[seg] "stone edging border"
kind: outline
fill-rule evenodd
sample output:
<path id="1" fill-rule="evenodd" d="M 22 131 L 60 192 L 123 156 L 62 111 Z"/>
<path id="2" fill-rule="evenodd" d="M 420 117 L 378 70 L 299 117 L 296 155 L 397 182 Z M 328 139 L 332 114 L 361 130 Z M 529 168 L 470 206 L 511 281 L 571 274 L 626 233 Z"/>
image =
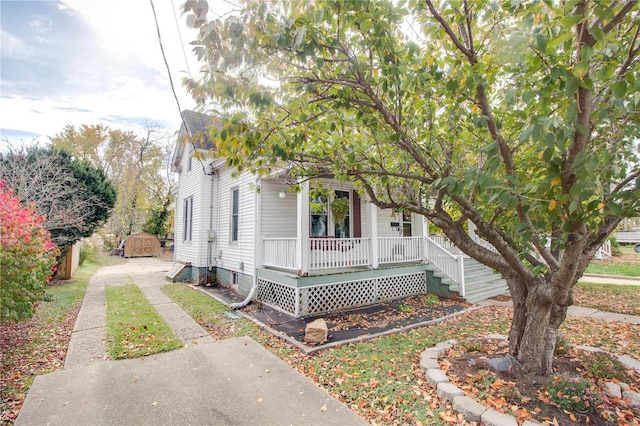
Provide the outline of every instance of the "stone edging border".
<path id="1" fill-rule="evenodd" d="M 455 339 L 451 339 L 425 349 L 420 356 L 420 367 L 425 372 L 426 380 L 436 388 L 437 395 L 452 402 L 454 409 L 470 421 L 481 422 L 486 426 L 518 426 L 518 422 L 514 416 L 489 409 L 479 403 L 474 399 L 466 395 L 465 391 L 450 382 L 446 373 L 440 369 L 438 359 L 442 353 L 449 350 L 459 342 Z M 626 366 L 640 372 L 640 362 L 626 355 L 616 357 Z M 497 334 L 491 334 L 478 337 L 489 340 L 508 341 L 508 336 Z M 600 349 L 588 346 L 576 346 L 577 349 L 592 352 L 601 352 Z M 534 426 L 540 424 L 526 419 L 521 426 Z"/>

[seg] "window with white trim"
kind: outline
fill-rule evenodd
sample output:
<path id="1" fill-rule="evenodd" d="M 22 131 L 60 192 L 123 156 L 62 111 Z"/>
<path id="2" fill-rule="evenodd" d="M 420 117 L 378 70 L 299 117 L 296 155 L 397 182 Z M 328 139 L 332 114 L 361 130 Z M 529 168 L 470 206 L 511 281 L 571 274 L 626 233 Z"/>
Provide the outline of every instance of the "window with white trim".
<path id="1" fill-rule="evenodd" d="M 231 195 L 231 219 L 230 242 L 237 242 L 239 233 L 239 189 L 233 189 Z"/>
<path id="2" fill-rule="evenodd" d="M 193 197 L 191 196 L 183 199 L 183 242 L 190 242 L 192 239 L 192 231 L 193 209 Z"/>
<path id="3" fill-rule="evenodd" d="M 325 195 L 319 194 L 315 197 L 310 197 L 310 236 L 315 237 L 327 237 L 329 229 L 328 199 Z"/>

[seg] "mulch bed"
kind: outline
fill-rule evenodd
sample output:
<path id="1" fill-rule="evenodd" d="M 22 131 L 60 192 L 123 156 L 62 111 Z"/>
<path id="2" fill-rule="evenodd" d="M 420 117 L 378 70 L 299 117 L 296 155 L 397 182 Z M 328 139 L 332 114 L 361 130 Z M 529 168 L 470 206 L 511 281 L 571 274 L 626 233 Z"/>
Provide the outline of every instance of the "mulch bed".
<path id="1" fill-rule="evenodd" d="M 464 344 L 455 345 L 440 361 L 441 368 L 446 371 L 451 381 L 488 408 L 515 415 L 519 422 L 529 419 L 546 424 L 565 426 L 579 424 L 599 426 L 624 425 L 638 425 L 640 421 L 640 410 L 633 410 L 622 399 L 608 398 L 605 404 L 594 412 L 567 411 L 554 404 L 543 386 L 548 382 L 549 378 L 528 375 L 517 371 L 497 372 L 486 363 L 488 359 L 502 357 L 508 352 L 508 343 L 491 340 L 479 339 L 474 342 L 482 347 L 473 347 L 473 352 L 466 349 Z M 572 349 L 554 358 L 554 374 L 569 374 L 575 376 L 582 376 L 596 383 L 603 383 L 590 374 L 587 367 L 592 354 L 576 349 Z M 619 379 L 630 385 L 632 390 L 640 391 L 640 372 L 632 370 L 626 371 L 618 371 Z"/>
<path id="2" fill-rule="evenodd" d="M 328 341 L 322 346 L 368 338 L 394 330 L 414 327 L 461 311 L 471 306 L 463 302 L 440 298 L 434 303 L 434 295 L 419 295 L 331 314 L 327 314 L 302 318 L 296 318 L 259 302 L 254 302 L 241 310 L 244 314 L 267 326 L 267 330 L 274 330 L 285 335 L 311 350 L 312 345 L 304 341 L 305 329 L 307 324 L 321 317 L 326 321 L 329 332 Z M 235 292 L 225 287 L 217 286 L 213 287 L 199 287 L 228 304 L 238 302 L 243 299 Z"/>

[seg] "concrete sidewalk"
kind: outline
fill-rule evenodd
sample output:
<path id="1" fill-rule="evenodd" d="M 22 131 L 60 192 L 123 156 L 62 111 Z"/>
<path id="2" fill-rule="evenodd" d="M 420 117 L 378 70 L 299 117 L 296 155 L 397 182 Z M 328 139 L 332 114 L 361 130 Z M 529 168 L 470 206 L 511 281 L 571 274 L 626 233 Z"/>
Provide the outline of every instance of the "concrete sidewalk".
<path id="1" fill-rule="evenodd" d="M 573 305 L 568 307 L 567 312 L 567 316 L 573 316 L 586 317 L 605 320 L 608 321 L 616 321 L 631 324 L 640 324 L 640 316 L 621 314 L 597 310 L 597 309 Z M 490 299 L 489 299 L 476 303 L 481 306 L 495 306 L 512 307 L 512 301 L 501 301 Z"/>
<path id="2" fill-rule="evenodd" d="M 110 424 L 131 425 L 212 424 L 239 425 L 259 424 L 270 425 L 298 424 L 307 425 L 366 425 L 365 421 L 297 371 L 248 337 L 216 341 L 190 317 L 159 290 L 165 284 L 164 273 L 172 264 L 156 259 L 130 259 L 126 264 L 102 268 L 91 278 L 72 336 L 63 370 L 37 377 L 31 387 L 15 425 Z M 134 281 L 186 346 L 182 349 L 143 358 L 118 361 L 106 361 L 104 346 L 106 304 L 104 296 L 104 287 Z"/>
<path id="3" fill-rule="evenodd" d="M 585 274 L 580 278 L 579 282 L 589 283 L 608 284 L 627 285 L 631 285 L 640 286 L 640 277 L 628 277 L 617 275 L 593 274 Z"/>

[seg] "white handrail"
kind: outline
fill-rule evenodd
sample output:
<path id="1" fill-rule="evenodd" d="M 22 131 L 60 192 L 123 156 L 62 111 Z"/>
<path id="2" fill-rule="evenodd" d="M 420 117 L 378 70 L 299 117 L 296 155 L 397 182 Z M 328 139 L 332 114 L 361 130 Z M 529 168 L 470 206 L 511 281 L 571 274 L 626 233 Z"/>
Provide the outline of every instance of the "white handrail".
<path id="1" fill-rule="evenodd" d="M 425 236 L 425 247 L 428 260 L 454 282 L 460 286 L 460 296 L 465 297 L 464 267 L 464 255 L 460 254 L 453 254 L 448 250 L 429 236 Z"/>

